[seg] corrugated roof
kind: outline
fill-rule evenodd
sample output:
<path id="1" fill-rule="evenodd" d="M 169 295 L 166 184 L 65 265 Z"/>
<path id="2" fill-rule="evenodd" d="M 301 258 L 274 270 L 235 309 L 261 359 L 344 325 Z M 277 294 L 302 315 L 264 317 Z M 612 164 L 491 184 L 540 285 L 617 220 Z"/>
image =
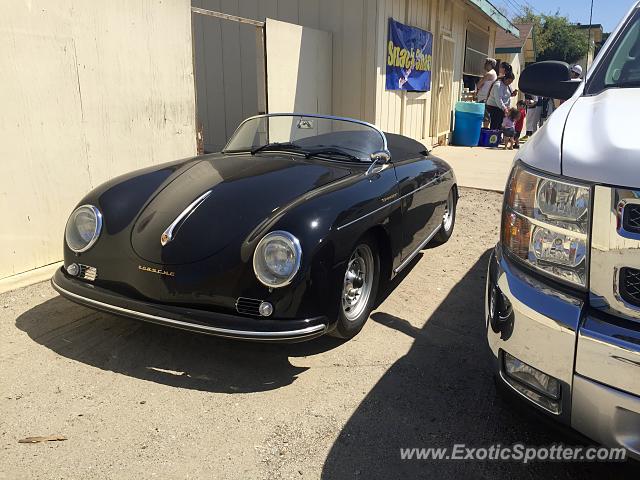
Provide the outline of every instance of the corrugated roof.
<path id="1" fill-rule="evenodd" d="M 479 9 L 495 23 L 503 29 L 508 31 L 512 31 L 516 38 L 519 34 L 517 29 L 502 12 L 501 12 L 488 0 L 467 0 L 468 3 L 472 4 Z"/>
<path id="2" fill-rule="evenodd" d="M 500 30 L 496 32 L 495 49 L 513 49 L 517 48 L 522 49 L 532 33 L 533 28 L 533 24 L 515 24 L 520 33 L 519 39 L 507 31 Z"/>

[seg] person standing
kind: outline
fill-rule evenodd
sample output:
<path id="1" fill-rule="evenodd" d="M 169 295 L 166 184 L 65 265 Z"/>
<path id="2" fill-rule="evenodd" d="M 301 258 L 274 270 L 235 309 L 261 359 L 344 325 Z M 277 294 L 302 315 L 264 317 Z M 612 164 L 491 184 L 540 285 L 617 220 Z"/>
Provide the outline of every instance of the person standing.
<path id="1" fill-rule="evenodd" d="M 578 64 L 576 64 L 571 67 L 570 71 L 571 79 L 574 80 L 580 80 L 583 71 L 582 67 Z"/>
<path id="2" fill-rule="evenodd" d="M 492 85 L 497 79 L 497 74 L 495 70 L 497 62 L 494 58 L 486 58 L 485 61 L 484 68 L 486 73 L 478 83 L 476 89 L 477 87 L 477 102 L 482 103 L 486 103 L 487 98 Z"/>
<path id="3" fill-rule="evenodd" d="M 550 98 L 544 97 L 540 100 L 542 104 L 541 109 L 540 121 L 539 125 L 542 126 L 545 122 L 551 115 L 555 109 L 554 100 Z"/>
<path id="4" fill-rule="evenodd" d="M 495 130 L 501 129 L 504 116 L 510 111 L 511 98 L 514 93 L 510 86 L 513 82 L 515 78 L 512 71 L 507 71 L 502 79 L 496 80 L 490 90 L 487 101 L 486 107 L 490 117 L 490 129 Z"/>
<path id="5" fill-rule="evenodd" d="M 515 149 L 519 149 L 519 145 L 522 134 L 524 127 L 525 120 L 527 115 L 526 110 L 526 104 L 524 100 L 519 100 L 517 103 L 517 108 L 520 115 L 514 126 L 515 126 L 514 147 Z"/>
<path id="6" fill-rule="evenodd" d="M 525 97 L 525 101 L 527 109 L 526 122 L 526 137 L 530 137 L 534 133 L 537 131 L 541 116 L 542 111 L 542 107 L 540 101 L 541 100 L 538 96 L 526 94 Z"/>
<path id="7" fill-rule="evenodd" d="M 501 62 L 499 68 L 498 78 L 502 78 L 508 73 L 512 73 L 513 71 L 513 67 L 507 62 Z"/>
<path id="8" fill-rule="evenodd" d="M 516 123 L 520 118 L 520 111 L 516 108 L 510 108 L 504 117 L 502 125 L 502 130 L 504 141 L 505 149 L 512 150 L 516 142 Z"/>

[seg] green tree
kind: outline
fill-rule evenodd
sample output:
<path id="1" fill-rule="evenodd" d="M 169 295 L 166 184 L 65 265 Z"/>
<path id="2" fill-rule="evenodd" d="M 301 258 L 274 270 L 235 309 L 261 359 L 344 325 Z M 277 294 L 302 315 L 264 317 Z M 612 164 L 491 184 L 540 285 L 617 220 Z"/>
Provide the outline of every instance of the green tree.
<path id="1" fill-rule="evenodd" d="M 574 27 L 566 17 L 561 16 L 557 13 L 553 15 L 547 14 L 537 14 L 527 7 L 522 14 L 513 20 L 517 23 L 533 23 L 536 40 L 536 56 L 538 61 L 551 60 L 560 60 L 569 63 L 573 63 L 586 55 L 589 47 L 587 35 L 582 31 Z"/>

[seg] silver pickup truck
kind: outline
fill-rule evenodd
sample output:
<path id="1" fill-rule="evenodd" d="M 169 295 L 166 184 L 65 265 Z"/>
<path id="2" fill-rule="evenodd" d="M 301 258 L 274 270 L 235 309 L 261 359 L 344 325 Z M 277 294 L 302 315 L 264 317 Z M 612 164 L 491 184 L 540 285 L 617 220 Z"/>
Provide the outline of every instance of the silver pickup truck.
<path id="1" fill-rule="evenodd" d="M 505 190 L 500 241 L 491 255 L 487 276 L 486 313 L 487 336 L 499 384 L 534 407 L 603 445 L 625 447 L 633 457 L 640 458 L 640 126 L 640 2 L 635 5 L 606 42 L 583 82 L 570 79 L 569 65 L 559 62 L 541 62 L 524 69 L 518 86 L 529 94 L 566 100 L 518 153 Z"/>

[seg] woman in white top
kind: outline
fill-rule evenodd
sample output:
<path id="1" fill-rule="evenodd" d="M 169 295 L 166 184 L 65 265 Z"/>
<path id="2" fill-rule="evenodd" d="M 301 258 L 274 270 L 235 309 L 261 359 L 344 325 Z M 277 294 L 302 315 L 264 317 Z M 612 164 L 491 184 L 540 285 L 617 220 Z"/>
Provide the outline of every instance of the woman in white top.
<path id="1" fill-rule="evenodd" d="M 494 58 L 487 58 L 485 61 L 484 68 L 486 73 L 478 83 L 476 89 L 477 87 L 477 101 L 480 103 L 485 103 L 492 85 L 497 79 L 497 74 L 495 70 L 497 62 Z"/>
<path id="2" fill-rule="evenodd" d="M 490 117 L 490 129 L 496 130 L 501 128 L 505 113 L 508 113 L 511 103 L 511 98 L 515 92 L 511 90 L 510 86 L 514 79 L 515 78 L 513 72 L 507 71 L 503 77 L 494 82 L 490 90 L 487 100 L 486 107 Z"/>

